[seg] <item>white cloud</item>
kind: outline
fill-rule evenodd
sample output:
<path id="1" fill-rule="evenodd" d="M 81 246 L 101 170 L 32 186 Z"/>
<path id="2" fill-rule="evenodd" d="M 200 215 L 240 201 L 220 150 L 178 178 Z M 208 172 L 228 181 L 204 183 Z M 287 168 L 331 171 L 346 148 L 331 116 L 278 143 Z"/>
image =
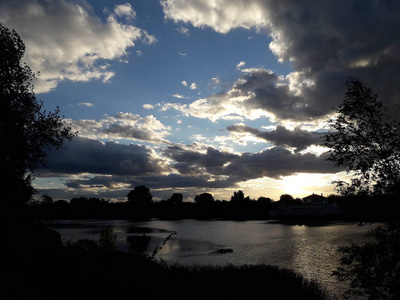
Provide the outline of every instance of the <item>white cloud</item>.
<path id="1" fill-rule="evenodd" d="M 154 106 L 150 104 L 144 104 L 142 107 L 147 110 L 154 109 Z"/>
<path id="2" fill-rule="evenodd" d="M 95 139 L 122 139 L 144 141 L 155 143 L 168 143 L 168 141 L 164 138 L 170 134 L 171 127 L 164 125 L 152 115 L 144 117 L 130 113 L 123 113 L 121 112 L 112 117 L 107 116 L 102 119 L 98 120 L 83 119 L 77 120 L 66 120 L 72 124 L 73 131 L 77 130 L 80 137 Z"/>
<path id="3" fill-rule="evenodd" d="M 182 81 L 181 83 L 183 86 L 187 86 L 188 85 L 186 81 Z"/>
<path id="4" fill-rule="evenodd" d="M 0 2 L 0 22 L 5 26 L 16 30 L 26 45 L 25 61 L 35 72 L 40 71 L 41 75 L 35 84 L 35 93 L 41 93 L 48 92 L 57 87 L 58 83 L 64 80 L 78 81 L 101 80 L 106 83 L 115 75 L 105 60 L 121 60 L 128 54 L 127 50 L 135 45 L 135 41 L 140 40 L 149 44 L 156 40 L 154 36 L 150 35 L 144 30 L 129 24 L 120 23 L 116 18 L 117 14 L 126 16 L 129 12 L 131 17 L 134 12 L 130 5 L 115 6 L 115 14 L 109 14 L 105 22 L 93 14 L 88 6 L 62 0 L 46 1 L 13 1 L 9 0 Z"/>
<path id="5" fill-rule="evenodd" d="M 82 103 L 78 103 L 78 106 L 80 106 L 93 107 L 94 105 L 94 103 L 84 102 L 80 102 Z"/>
<path id="6" fill-rule="evenodd" d="M 176 93 L 176 94 L 171 95 L 176 98 L 182 99 L 185 97 L 183 95 L 179 94 Z"/>
<path id="7" fill-rule="evenodd" d="M 236 1 L 227 0 L 213 1 L 183 0 L 162 0 L 161 3 L 163 7 L 165 18 L 178 22 L 191 23 L 193 26 L 201 28 L 205 26 L 208 26 L 221 33 L 226 33 L 235 28 L 249 28 L 253 27 L 260 28 L 264 27 L 267 23 L 267 19 L 263 2 L 242 0 Z"/>
<path id="8" fill-rule="evenodd" d="M 194 90 L 198 88 L 197 87 L 196 83 L 193 82 L 190 86 L 190 89 Z"/>
<path id="9" fill-rule="evenodd" d="M 136 13 L 128 2 L 124 4 L 118 5 L 115 6 L 114 11 L 116 15 L 120 17 L 124 16 L 128 19 L 133 19 L 136 17 Z"/>
<path id="10" fill-rule="evenodd" d="M 189 36 L 189 29 L 186 27 L 182 26 L 178 28 L 177 27 L 178 32 L 179 32 L 183 35 L 187 37 Z"/>
<path id="11" fill-rule="evenodd" d="M 237 68 L 238 70 L 242 68 L 242 67 L 246 65 L 247 64 L 243 61 L 239 62 L 236 66 L 236 70 Z"/>
<path id="12" fill-rule="evenodd" d="M 184 52 L 179 52 L 179 55 L 184 56 L 188 55 Z"/>

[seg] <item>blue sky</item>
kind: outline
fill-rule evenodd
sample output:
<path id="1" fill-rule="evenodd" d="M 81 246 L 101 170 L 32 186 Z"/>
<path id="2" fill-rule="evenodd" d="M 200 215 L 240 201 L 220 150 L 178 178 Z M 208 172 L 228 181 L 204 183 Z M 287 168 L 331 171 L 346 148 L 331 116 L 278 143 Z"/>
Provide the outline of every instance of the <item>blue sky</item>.
<path id="1" fill-rule="evenodd" d="M 174 192 L 181 192 L 187 202 L 201 192 L 210 192 L 218 199 L 227 199 L 239 189 L 254 199 L 263 196 L 278 200 L 281 194 L 288 193 L 300 198 L 311 193 L 332 194 L 334 190 L 331 180 L 346 179 L 346 173 L 326 161 L 326 149 L 319 145 L 326 128 L 325 120 L 342 99 L 347 78 L 352 75 L 371 85 L 389 108 L 398 107 L 399 38 L 394 30 L 399 28 L 399 4 L 393 3 L 355 1 L 300 1 L 234 0 L 230 1 L 174 0 L 101 1 L 97 0 L 7 1 L 0 2 L 0 21 L 4 26 L 17 30 L 26 45 L 25 60 L 32 69 L 41 73 L 35 85 L 35 92 L 49 111 L 57 107 L 79 135 L 63 150 L 49 153 L 48 166 L 38 172 L 35 186 L 41 194 L 46 193 L 58 200 L 84 195 L 116 200 L 126 199 L 126 194 L 137 185 L 147 185 L 156 200 L 166 199 Z"/>

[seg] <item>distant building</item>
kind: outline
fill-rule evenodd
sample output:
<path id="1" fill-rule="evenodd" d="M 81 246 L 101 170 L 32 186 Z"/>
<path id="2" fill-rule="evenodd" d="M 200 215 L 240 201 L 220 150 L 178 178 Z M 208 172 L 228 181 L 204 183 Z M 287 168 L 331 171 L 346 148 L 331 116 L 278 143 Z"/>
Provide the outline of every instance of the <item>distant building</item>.
<path id="1" fill-rule="evenodd" d="M 328 198 L 323 196 L 323 194 L 319 195 L 313 193 L 313 194 L 303 198 L 303 204 L 306 205 L 310 205 L 314 206 L 318 205 L 319 206 L 324 205 L 328 205 Z"/>

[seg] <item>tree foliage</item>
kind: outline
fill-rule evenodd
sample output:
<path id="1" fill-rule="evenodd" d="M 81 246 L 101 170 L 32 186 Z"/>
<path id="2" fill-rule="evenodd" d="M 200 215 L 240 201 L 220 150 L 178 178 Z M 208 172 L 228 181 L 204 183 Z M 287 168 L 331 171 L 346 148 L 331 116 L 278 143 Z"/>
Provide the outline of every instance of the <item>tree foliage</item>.
<path id="1" fill-rule="evenodd" d="M 231 197 L 231 201 L 236 203 L 240 203 L 249 202 L 250 200 L 251 199 L 247 196 L 246 198 L 243 191 L 241 190 L 238 191 L 233 193 L 233 195 Z"/>
<path id="2" fill-rule="evenodd" d="M 167 201 L 172 204 L 174 205 L 178 205 L 183 203 L 183 195 L 180 193 L 173 193 L 169 199 Z"/>
<path id="3" fill-rule="evenodd" d="M 12 203 L 19 202 L 25 203 L 31 198 L 35 191 L 31 184 L 32 180 L 32 174 L 36 169 L 45 165 L 47 151 L 52 148 L 60 148 L 65 140 L 72 139 L 71 128 L 64 124 L 63 117 L 59 116 L 59 107 L 53 112 L 46 112 L 43 108 L 43 103 L 35 97 L 33 83 L 36 76 L 28 66 L 22 62 L 25 50 L 25 45 L 16 31 L 8 29 L 0 24 L 0 133 L 2 140 L 0 151 L 0 188 L 4 199 Z"/>
<path id="4" fill-rule="evenodd" d="M 152 202 L 152 195 L 149 188 L 145 186 L 138 186 L 129 192 L 127 196 L 130 203 L 140 205 L 150 205 Z"/>
<path id="5" fill-rule="evenodd" d="M 208 205 L 214 203 L 214 197 L 209 193 L 201 193 L 203 194 L 196 195 L 194 199 L 195 203 L 202 205 Z"/>
<path id="6" fill-rule="evenodd" d="M 350 281 L 350 287 L 346 294 L 364 294 L 368 295 L 369 299 L 400 299 L 400 224 L 392 222 L 386 225 L 386 228 L 380 227 L 369 231 L 367 235 L 370 240 L 361 245 L 342 246 L 339 250 L 342 254 L 341 265 L 334 273 L 340 281 Z"/>
<path id="7" fill-rule="evenodd" d="M 339 191 L 343 194 L 357 194 L 361 193 L 372 194 L 389 194 L 399 192 L 400 182 L 400 124 L 386 114 L 386 108 L 373 92 L 371 88 L 366 86 L 358 80 L 351 78 L 346 82 L 347 90 L 345 94 L 343 103 L 336 109 L 336 117 L 329 119 L 329 125 L 334 130 L 325 135 L 324 145 L 330 148 L 330 155 L 328 159 L 336 164 L 336 166 L 344 167 L 348 172 L 352 172 L 352 178 L 350 183 L 339 181 L 335 182 Z"/>

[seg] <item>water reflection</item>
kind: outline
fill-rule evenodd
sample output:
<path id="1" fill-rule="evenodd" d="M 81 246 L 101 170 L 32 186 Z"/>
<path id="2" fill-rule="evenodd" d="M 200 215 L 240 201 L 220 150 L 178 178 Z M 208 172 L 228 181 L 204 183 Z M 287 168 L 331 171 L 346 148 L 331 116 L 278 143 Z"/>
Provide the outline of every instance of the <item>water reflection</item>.
<path id="1" fill-rule="evenodd" d="M 151 256 L 157 248 L 156 258 L 160 258 L 168 262 L 177 262 L 183 264 L 204 264 L 223 265 L 228 263 L 233 264 L 252 264 L 263 263 L 281 266 L 293 269 L 310 279 L 316 279 L 321 282 L 329 289 L 336 292 L 340 285 L 330 273 L 338 267 L 339 256 L 336 250 L 341 245 L 348 245 L 352 242 L 362 241 L 363 236 L 370 227 L 359 228 L 356 223 L 306 224 L 283 224 L 275 222 L 261 221 L 180 220 L 174 221 L 163 221 L 155 219 L 150 221 L 140 222 L 133 222 L 121 220 L 103 221 L 66 221 L 54 224 L 54 228 L 58 230 L 62 235 L 72 240 L 84 238 L 98 239 L 102 228 L 110 225 L 117 236 L 117 245 L 120 250 L 145 253 Z M 233 249 L 225 254 L 219 254 L 218 249 Z M 178 233 L 172 236 L 165 244 L 166 239 L 174 232 Z"/>

